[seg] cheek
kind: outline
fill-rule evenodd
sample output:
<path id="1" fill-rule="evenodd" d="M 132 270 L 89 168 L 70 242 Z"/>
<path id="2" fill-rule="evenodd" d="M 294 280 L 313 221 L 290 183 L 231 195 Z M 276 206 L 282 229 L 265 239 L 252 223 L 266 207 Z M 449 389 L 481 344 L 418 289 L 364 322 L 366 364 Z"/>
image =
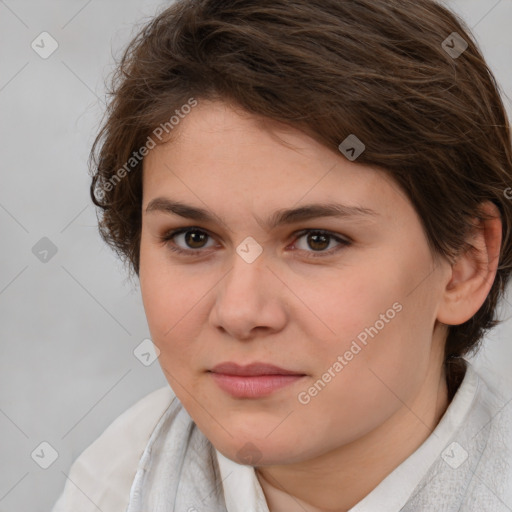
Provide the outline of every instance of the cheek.
<path id="1" fill-rule="evenodd" d="M 413 268 L 408 269 L 390 258 L 387 265 L 381 253 L 380 265 L 371 265 L 357 272 L 353 268 L 341 277 L 336 286 L 329 285 L 328 300 L 320 300 L 320 296 L 310 295 L 313 304 L 317 304 L 316 311 L 330 328 L 331 333 L 319 338 L 323 341 L 317 345 L 313 354 L 317 362 L 315 377 L 332 383 L 328 384 L 335 398 L 340 393 L 346 401 L 362 412 L 369 407 L 375 407 L 387 392 L 378 377 L 395 389 L 400 389 L 411 384 L 428 364 L 431 347 L 431 333 L 428 311 L 433 309 L 432 302 L 419 291 L 411 293 L 415 272 Z M 329 370 L 337 376 L 330 380 Z"/>
<path id="2" fill-rule="evenodd" d="M 355 341 L 362 349 L 372 341 L 383 337 L 390 331 L 392 326 L 400 323 L 400 316 L 402 315 L 404 291 L 407 278 L 397 272 L 397 278 L 393 280 L 388 277 L 394 274 L 395 269 L 387 267 L 385 272 L 382 264 L 349 269 L 341 273 L 335 281 L 326 282 L 328 293 L 322 298 L 319 293 L 311 297 L 320 318 L 325 319 L 325 323 L 330 329 L 332 336 L 327 336 L 325 340 L 332 340 L 325 344 L 327 349 L 336 349 L 339 354 L 351 349 Z M 352 352 L 357 352 L 357 345 Z"/>
<path id="3" fill-rule="evenodd" d="M 193 285 L 195 281 L 183 267 L 171 265 L 166 257 L 166 250 L 149 246 L 142 241 L 141 248 L 140 271 L 139 275 L 142 298 L 149 328 L 154 342 L 160 350 L 164 358 L 170 351 L 180 354 L 182 349 L 189 346 L 188 340 L 191 336 L 190 330 L 192 314 L 194 316 L 193 325 L 199 325 L 197 318 L 199 311 L 199 302 L 204 292 Z"/>
<path id="4" fill-rule="evenodd" d="M 409 329 L 410 323 L 404 306 L 376 335 L 374 330 L 368 330 L 366 345 L 357 339 L 357 334 L 365 331 L 354 325 L 354 336 L 349 336 L 337 344 L 329 347 L 325 346 L 320 358 L 316 353 L 318 373 L 299 391 L 303 393 L 295 399 L 296 411 L 301 414 L 310 431 L 322 433 L 321 438 L 329 439 L 334 445 L 348 443 L 371 431 L 392 416 L 402 405 L 410 400 L 411 393 L 415 391 L 424 376 L 429 359 L 428 349 L 429 344 L 427 339 L 411 338 Z"/>
<path id="5" fill-rule="evenodd" d="M 303 390 L 308 394 L 302 396 L 304 400 L 312 399 L 306 408 L 310 408 L 313 417 L 329 418 L 332 428 L 343 424 L 345 434 L 350 438 L 374 427 L 391 415 L 402 402 L 407 402 L 424 379 L 431 358 L 432 342 L 431 319 L 427 313 L 434 310 L 432 299 L 418 291 L 411 293 L 410 277 L 397 270 L 396 276 L 402 276 L 393 283 L 388 274 L 382 275 L 379 280 L 375 274 L 373 283 L 367 280 L 359 282 L 365 284 L 352 288 L 353 300 L 342 299 L 347 309 L 339 313 L 337 325 L 341 334 L 335 343 L 324 344 L 322 362 L 312 388 Z M 330 417 L 326 411 L 333 411 Z"/>

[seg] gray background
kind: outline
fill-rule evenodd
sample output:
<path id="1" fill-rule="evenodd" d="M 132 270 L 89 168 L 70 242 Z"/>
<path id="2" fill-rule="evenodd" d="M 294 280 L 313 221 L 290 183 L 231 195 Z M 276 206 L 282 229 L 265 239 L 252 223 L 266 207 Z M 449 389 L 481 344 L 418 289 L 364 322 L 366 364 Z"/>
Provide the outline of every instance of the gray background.
<path id="1" fill-rule="evenodd" d="M 71 463 L 118 415 L 149 392 L 167 384 L 157 363 L 147 367 L 134 357 L 133 350 L 149 335 L 137 282 L 128 280 L 126 272 L 97 234 L 95 212 L 88 195 L 87 156 L 103 112 L 103 84 L 122 46 L 136 33 L 135 23 L 142 23 L 168 2 L 129 0 L 106 1 L 92 0 L 0 0 L 0 137 L 2 152 L 0 200 L 0 348 L 0 511 L 49 511 L 61 490 Z M 473 30 L 503 90 L 508 111 L 512 111 L 512 34 L 512 0 L 459 0 L 447 4 L 462 15 Z M 508 320 L 487 337 L 484 349 L 473 362 L 489 380 L 512 398 L 512 346 L 510 339 L 512 323 Z M 43 30 L 49 32 L 58 43 L 58 48 L 48 59 L 42 59 L 30 45 Z M 58 451 L 58 459 L 45 471 L 30 456 L 43 440 L 49 443 Z M 57 254 L 42 263 L 31 250 L 45 236 L 57 247 Z M 511 307 L 507 302 L 502 309 L 502 317 L 511 318 Z"/>

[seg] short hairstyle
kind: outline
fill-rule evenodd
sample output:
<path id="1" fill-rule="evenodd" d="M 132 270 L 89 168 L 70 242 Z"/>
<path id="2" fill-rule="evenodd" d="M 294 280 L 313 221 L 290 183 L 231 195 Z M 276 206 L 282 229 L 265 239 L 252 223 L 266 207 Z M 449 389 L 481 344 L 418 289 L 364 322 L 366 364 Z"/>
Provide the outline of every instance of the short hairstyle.
<path id="1" fill-rule="evenodd" d="M 484 217 L 478 206 L 488 199 L 499 208 L 503 225 L 503 238 L 496 278 L 482 307 L 465 323 L 449 327 L 445 350 L 445 367 L 449 392 L 452 397 L 466 369 L 463 356 L 478 349 L 485 331 L 495 326 L 498 299 L 503 295 L 512 264 L 511 226 L 512 210 L 506 191 L 512 181 L 512 154 L 510 126 L 497 83 L 469 29 L 459 17 L 432 0 L 177 0 L 144 25 L 125 49 L 107 87 L 109 100 L 102 125 L 91 150 L 89 163 L 92 175 L 91 196 L 98 209 L 100 234 L 138 276 L 139 272 L 142 189 L 142 153 L 164 130 L 172 136 L 170 115 L 178 120 L 193 101 L 220 100 L 236 105 L 250 113 L 279 121 L 305 132 L 333 151 L 350 135 L 355 135 L 366 146 L 356 163 L 377 166 L 400 186 L 419 215 L 432 255 L 450 259 L 471 248 L 465 241 L 474 226 L 472 219 Z"/>

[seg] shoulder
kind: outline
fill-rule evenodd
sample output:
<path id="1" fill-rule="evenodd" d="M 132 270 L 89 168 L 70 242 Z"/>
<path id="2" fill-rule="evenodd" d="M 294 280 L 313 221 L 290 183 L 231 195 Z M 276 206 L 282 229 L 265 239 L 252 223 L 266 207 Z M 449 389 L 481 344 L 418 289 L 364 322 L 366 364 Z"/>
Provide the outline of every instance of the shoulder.
<path id="1" fill-rule="evenodd" d="M 504 396 L 501 391 L 488 381 L 485 374 L 475 368 L 471 368 L 476 384 L 476 389 L 469 412 L 463 419 L 463 425 L 458 431 L 451 444 L 450 461 L 444 460 L 449 467 L 445 467 L 445 478 L 448 492 L 450 484 L 460 486 L 460 490 L 451 489 L 452 494 L 461 493 L 460 510 L 471 512 L 487 511 L 494 512 L 503 511 L 503 503 L 512 503 L 512 431 L 512 401 Z"/>
<path id="2" fill-rule="evenodd" d="M 471 437 L 474 443 L 471 447 L 479 448 L 480 457 L 475 473 L 479 478 L 472 480 L 472 486 L 479 491 L 481 496 L 489 495 L 489 499 L 493 499 L 501 502 L 512 503 L 512 400 L 504 395 L 501 391 L 492 385 L 480 374 L 479 379 L 479 387 L 478 402 L 475 406 L 476 417 L 482 418 L 478 431 Z M 487 510 L 495 510 L 488 506 Z"/>
<path id="3" fill-rule="evenodd" d="M 169 385 L 152 392 L 140 400 L 113 421 L 105 430 L 72 464 L 64 489 L 52 512 L 91 512 L 99 509 L 111 512 L 124 512 L 128 503 L 130 488 L 134 478 L 140 458 L 157 423 L 176 397 Z"/>

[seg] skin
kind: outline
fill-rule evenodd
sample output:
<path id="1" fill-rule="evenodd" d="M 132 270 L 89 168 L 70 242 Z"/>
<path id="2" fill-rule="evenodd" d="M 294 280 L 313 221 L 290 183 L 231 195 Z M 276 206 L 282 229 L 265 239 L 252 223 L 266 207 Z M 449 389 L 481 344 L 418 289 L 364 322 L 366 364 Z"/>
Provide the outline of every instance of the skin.
<path id="1" fill-rule="evenodd" d="M 140 285 L 151 336 L 160 353 L 159 362 L 170 385 L 199 428 L 223 455 L 240 463 L 250 441 L 259 459 L 253 463 L 271 512 L 310 511 L 346 511 L 357 503 L 424 442 L 449 406 L 442 365 L 447 326 L 464 322 L 475 314 L 488 294 L 495 276 L 501 238 L 500 218 L 478 223 L 471 241 L 476 249 L 460 256 L 455 263 L 432 257 L 419 218 L 406 196 L 390 178 L 378 169 L 352 162 L 298 130 L 249 114 L 226 103 L 201 101 L 172 132 L 173 140 L 152 149 L 143 162 L 143 218 L 140 249 Z M 259 360 L 306 374 L 298 381 L 262 399 L 233 398 L 218 387 L 208 370 L 225 360 L 245 364 Z M 277 209 L 332 202 L 372 209 L 376 215 L 345 218 L 314 218 L 267 230 L 263 222 Z M 396 302 L 401 309 L 308 404 L 299 403 L 298 394 L 308 389 L 348 350 L 358 334 L 374 324 Z M 200 222 L 157 210 L 145 212 L 150 201 L 161 196 L 211 211 L 222 220 Z M 298 231 L 321 229 L 352 242 L 347 247 L 328 237 L 320 247 Z M 250 264 L 235 250 L 250 235 L 264 251 Z M 191 226 L 209 234 L 195 243 L 181 234 L 166 242 L 161 239 L 168 231 Z M 173 245 L 201 256 L 179 255 L 169 249 Z M 498 215 L 495 207 L 489 202 L 485 211 Z"/>

